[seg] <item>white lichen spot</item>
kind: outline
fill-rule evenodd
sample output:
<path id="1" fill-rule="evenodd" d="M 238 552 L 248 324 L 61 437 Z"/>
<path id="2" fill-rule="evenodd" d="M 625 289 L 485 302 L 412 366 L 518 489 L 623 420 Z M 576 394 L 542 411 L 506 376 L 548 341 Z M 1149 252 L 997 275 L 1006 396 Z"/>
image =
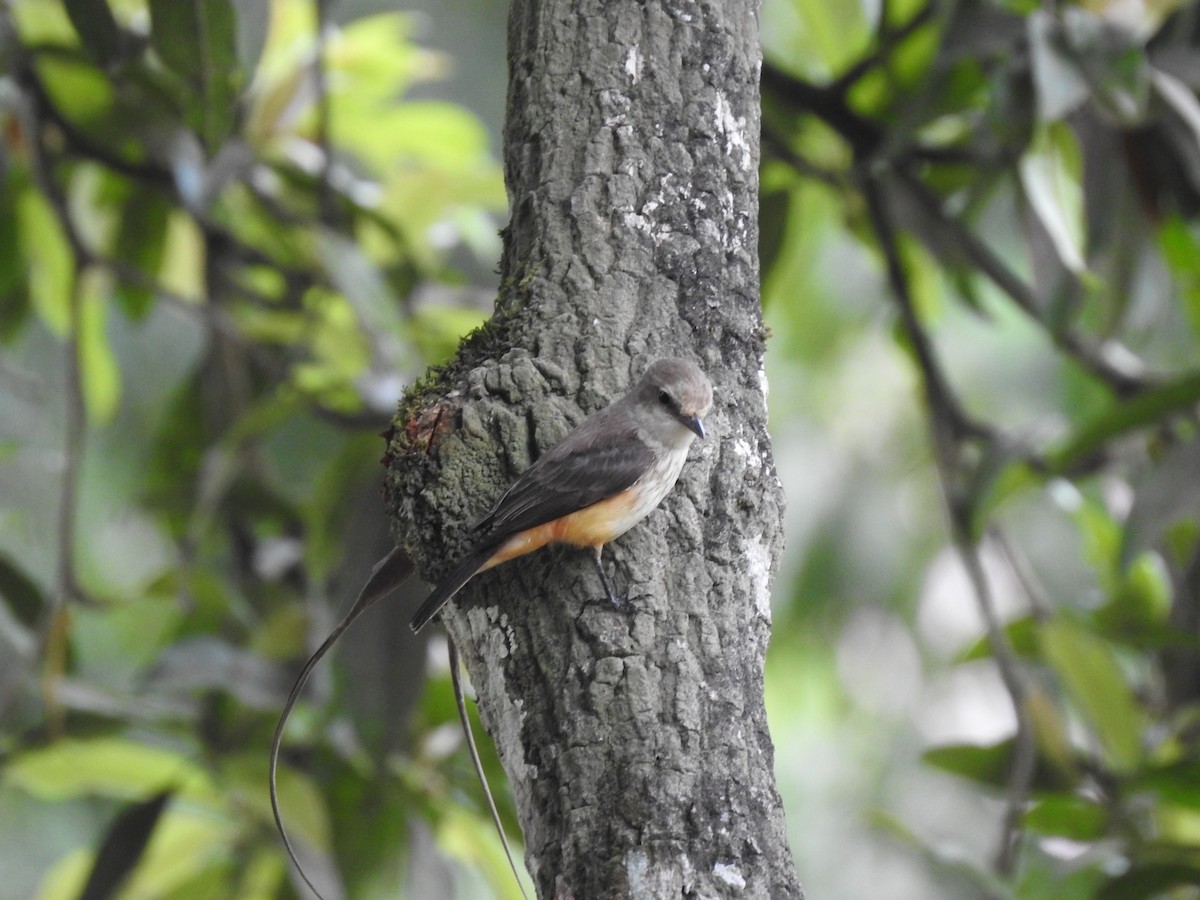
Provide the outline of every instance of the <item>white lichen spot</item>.
<path id="1" fill-rule="evenodd" d="M 727 864 L 718 862 L 714 865 L 713 872 L 713 877 L 738 891 L 745 889 L 746 885 L 745 879 L 736 865 Z"/>
<path id="2" fill-rule="evenodd" d="M 718 93 L 715 113 L 717 130 L 725 136 L 725 152 L 736 160 L 742 171 L 749 171 L 751 167 L 752 155 L 750 146 L 746 136 L 746 120 L 744 116 L 734 116 L 727 99 L 723 93 Z"/>
<path id="3" fill-rule="evenodd" d="M 623 216 L 623 222 L 626 228 L 648 234 L 651 232 L 651 222 L 646 216 L 637 214 L 632 212 L 626 212 Z"/>
<path id="4" fill-rule="evenodd" d="M 650 866 L 648 856 L 640 850 L 632 850 L 625 860 L 626 878 L 630 896 L 651 896 L 652 892 L 647 892 L 646 876 Z"/>
<path id="5" fill-rule="evenodd" d="M 733 441 L 731 448 L 736 455 L 743 459 L 748 467 L 756 468 L 760 468 L 762 464 L 761 456 L 757 453 L 752 445 L 744 438 L 739 437 Z"/>
<path id="6" fill-rule="evenodd" d="M 659 193 L 647 199 L 641 207 L 641 213 L 626 210 L 622 216 L 622 221 L 627 228 L 641 232 L 650 236 L 657 245 L 674 231 L 671 226 L 654 218 L 654 214 L 666 201 L 665 193 Z"/>
<path id="7" fill-rule="evenodd" d="M 744 554 L 751 592 L 757 613 L 767 622 L 771 622 L 770 592 L 769 587 L 772 558 L 770 548 L 760 537 L 754 537 L 746 543 Z"/>
<path id="8" fill-rule="evenodd" d="M 640 79 L 642 59 L 636 45 L 630 47 L 625 63 L 625 71 L 635 85 Z"/>

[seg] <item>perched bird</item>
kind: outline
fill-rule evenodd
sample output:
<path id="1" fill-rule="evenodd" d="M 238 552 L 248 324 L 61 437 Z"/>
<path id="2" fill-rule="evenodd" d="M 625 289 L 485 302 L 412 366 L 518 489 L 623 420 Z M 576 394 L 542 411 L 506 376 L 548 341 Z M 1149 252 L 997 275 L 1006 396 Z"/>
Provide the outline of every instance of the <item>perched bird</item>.
<path id="1" fill-rule="evenodd" d="M 409 625 L 417 633 L 475 574 L 556 541 L 592 550 L 596 567 L 610 602 L 620 603 L 601 562 L 603 546 L 623 534 L 654 510 L 675 485 L 694 437 L 705 437 L 702 421 L 712 406 L 712 385 L 698 366 L 685 359 L 667 358 L 653 362 L 630 392 L 584 421 L 521 474 L 492 509 L 473 529 L 479 536 L 473 546 L 421 605 Z"/>
<path id="2" fill-rule="evenodd" d="M 523 472 L 475 529 L 479 535 L 473 547 L 423 603 L 410 623 L 416 633 L 477 573 L 556 541 L 590 549 L 607 595 L 615 605 L 619 602 L 601 563 L 602 547 L 631 528 L 657 507 L 677 481 L 694 437 L 704 437 L 703 418 L 712 406 L 712 386 L 698 366 L 682 359 L 660 359 L 651 364 L 629 393 L 587 419 Z M 276 825 L 288 853 L 304 881 L 318 897 L 322 896 L 301 866 L 284 827 L 276 783 L 279 752 L 287 719 L 315 666 L 362 612 L 407 579 L 416 567 L 404 549 L 397 547 L 376 565 L 351 609 L 303 666 L 287 698 L 271 742 L 268 771 L 270 800 Z M 451 641 L 451 668 L 460 718 L 468 736 L 473 761 L 487 793 L 493 817 L 511 865 L 516 868 L 478 758 L 457 679 L 457 653 Z"/>

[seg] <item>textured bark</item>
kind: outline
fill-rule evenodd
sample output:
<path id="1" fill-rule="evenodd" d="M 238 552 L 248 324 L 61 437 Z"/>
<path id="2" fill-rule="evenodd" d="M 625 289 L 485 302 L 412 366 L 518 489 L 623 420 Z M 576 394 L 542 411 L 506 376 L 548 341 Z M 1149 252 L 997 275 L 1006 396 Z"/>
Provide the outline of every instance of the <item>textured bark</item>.
<path id="1" fill-rule="evenodd" d="M 493 321 L 464 346 L 456 362 L 414 392 L 399 418 L 388 485 L 399 537 L 433 579 L 466 547 L 466 532 L 520 470 L 582 418 L 620 394 L 652 358 L 676 354 L 698 359 L 717 387 L 708 440 L 696 443 L 682 479 L 662 507 L 605 552 L 626 607 L 612 609 L 584 551 L 549 548 L 481 575 L 451 605 L 446 624 L 467 659 L 483 719 L 498 746 L 519 807 L 531 870 L 541 897 L 802 897 L 786 839 L 763 703 L 763 662 L 769 630 L 769 588 L 781 546 L 782 498 L 766 434 L 757 258 L 758 43 L 756 3 L 611 0 L 513 0 L 510 18 L 510 86 L 505 159 L 512 210 L 502 267 L 504 284 Z"/>

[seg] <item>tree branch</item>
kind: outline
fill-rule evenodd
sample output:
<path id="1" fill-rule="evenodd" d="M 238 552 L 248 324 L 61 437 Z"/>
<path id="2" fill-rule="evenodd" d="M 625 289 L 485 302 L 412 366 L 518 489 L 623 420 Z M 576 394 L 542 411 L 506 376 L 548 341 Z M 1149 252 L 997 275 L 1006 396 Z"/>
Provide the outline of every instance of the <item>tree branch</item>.
<path id="1" fill-rule="evenodd" d="M 896 176 L 934 225 L 941 228 L 961 249 L 965 257 L 1014 302 L 1018 308 L 1044 329 L 1054 344 L 1087 371 L 1101 380 L 1118 396 L 1128 396 L 1150 387 L 1152 382 L 1141 373 L 1129 370 L 1124 360 L 1136 359 L 1133 353 L 1120 348 L 1106 353 L 1103 348 L 1092 346 L 1080 336 L 1067 330 L 1050 327 L 1042 317 L 1038 299 L 1031 288 L 1011 271 L 997 255 L 965 225 L 945 212 L 939 198 L 906 168 L 896 170 Z"/>
<path id="2" fill-rule="evenodd" d="M 962 486 L 970 480 L 961 452 L 963 441 L 989 435 L 967 421 L 950 391 L 917 316 L 892 223 L 879 184 L 869 176 L 862 182 L 871 221 L 886 260 L 889 284 L 900 314 L 901 326 L 914 349 L 929 412 L 933 452 L 947 514 L 952 543 L 968 577 L 998 672 L 1013 705 L 1016 723 L 1015 747 L 1008 783 L 1006 811 L 1001 844 L 996 857 L 996 871 L 1005 876 L 1013 874 L 1024 808 L 1028 796 L 1036 759 L 1032 727 L 1025 704 L 1026 691 L 1017 660 L 1000 621 L 972 528 L 974 512 Z"/>

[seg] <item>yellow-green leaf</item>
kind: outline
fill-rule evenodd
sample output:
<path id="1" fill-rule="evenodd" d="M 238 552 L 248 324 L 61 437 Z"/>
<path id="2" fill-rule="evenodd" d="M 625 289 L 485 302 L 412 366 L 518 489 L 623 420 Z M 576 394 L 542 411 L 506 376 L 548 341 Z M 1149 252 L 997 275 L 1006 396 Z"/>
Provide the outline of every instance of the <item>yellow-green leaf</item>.
<path id="1" fill-rule="evenodd" d="M 107 280 L 98 274 L 90 274 L 84 277 L 80 292 L 80 332 L 78 336 L 79 367 L 85 404 L 89 420 L 100 425 L 110 421 L 117 408 L 120 394 L 120 369 L 107 337 L 106 329 L 108 306 L 104 288 Z"/>
<path id="2" fill-rule="evenodd" d="M 5 782 L 48 801 L 58 801 L 93 795 L 130 799 L 140 799 L 156 791 L 174 788 L 182 798 L 212 802 L 216 797 L 208 773 L 184 754 L 162 747 L 146 745 L 118 737 L 91 739 L 64 739 L 44 747 L 22 753 L 8 761 L 3 777 Z"/>
<path id="3" fill-rule="evenodd" d="M 70 247 L 50 205 L 40 193 L 28 189 L 20 198 L 19 222 L 22 235 L 22 249 L 27 259 L 30 296 L 34 310 L 50 331 L 61 337 L 66 335 L 70 328 L 70 307 L 74 276 L 74 267 Z"/>
<path id="4" fill-rule="evenodd" d="M 1120 771 L 1132 771 L 1142 758 L 1142 736 L 1144 717 L 1131 688 L 1119 665 L 1111 645 L 1081 625 L 1064 619 L 1057 619 L 1042 626 L 1041 643 L 1043 655 L 1056 673 L 1064 689 L 1094 731 L 1107 755 L 1111 767 Z"/>

